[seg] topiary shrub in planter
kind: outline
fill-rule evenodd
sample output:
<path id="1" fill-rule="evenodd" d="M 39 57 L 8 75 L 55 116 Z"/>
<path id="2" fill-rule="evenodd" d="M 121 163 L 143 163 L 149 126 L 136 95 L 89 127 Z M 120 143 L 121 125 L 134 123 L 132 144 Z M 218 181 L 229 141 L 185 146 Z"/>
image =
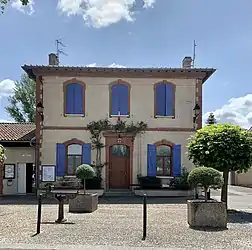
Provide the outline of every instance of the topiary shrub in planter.
<path id="1" fill-rule="evenodd" d="M 98 166 L 94 164 L 90 165 L 94 169 L 95 173 L 95 176 L 91 179 L 86 179 L 85 183 L 86 185 L 86 189 L 89 190 L 96 190 L 103 189 L 101 183 L 102 185 L 102 176 L 101 171 L 104 165 L 106 165 L 106 163 L 105 163 Z M 83 187 L 84 183 L 84 180 L 81 180 L 81 184 Z"/>
<path id="2" fill-rule="evenodd" d="M 79 193 L 74 199 L 70 199 L 69 202 L 69 212 L 77 213 L 94 212 L 98 207 L 98 197 L 97 193 L 95 194 L 90 194 L 86 193 L 86 180 L 92 179 L 95 175 L 95 171 L 94 170 L 90 165 L 86 164 L 81 164 L 76 170 L 76 177 L 83 181 L 83 194 Z"/>
<path id="3" fill-rule="evenodd" d="M 188 178 L 188 184 L 195 188 L 199 186 L 203 187 L 205 195 L 205 200 L 188 200 L 187 205 L 187 209 L 188 223 L 190 227 L 196 227 L 223 228 L 227 228 L 227 218 L 226 203 L 220 202 L 213 200 L 207 200 L 207 192 L 209 188 L 219 188 L 223 185 L 223 180 L 220 172 L 212 168 L 204 167 L 199 167 L 194 169 L 189 173 Z"/>

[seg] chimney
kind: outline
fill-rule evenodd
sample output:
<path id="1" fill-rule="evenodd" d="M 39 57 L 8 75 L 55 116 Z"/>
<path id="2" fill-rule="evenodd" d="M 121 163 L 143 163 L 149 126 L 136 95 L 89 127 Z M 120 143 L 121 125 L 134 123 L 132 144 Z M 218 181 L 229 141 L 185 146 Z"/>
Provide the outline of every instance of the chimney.
<path id="1" fill-rule="evenodd" d="M 49 65 L 52 66 L 58 66 L 59 65 L 59 61 L 57 55 L 53 53 L 50 53 L 49 56 Z"/>
<path id="2" fill-rule="evenodd" d="M 191 57 L 185 57 L 183 60 L 182 64 L 182 68 L 191 68 L 192 66 L 192 61 L 193 61 Z"/>

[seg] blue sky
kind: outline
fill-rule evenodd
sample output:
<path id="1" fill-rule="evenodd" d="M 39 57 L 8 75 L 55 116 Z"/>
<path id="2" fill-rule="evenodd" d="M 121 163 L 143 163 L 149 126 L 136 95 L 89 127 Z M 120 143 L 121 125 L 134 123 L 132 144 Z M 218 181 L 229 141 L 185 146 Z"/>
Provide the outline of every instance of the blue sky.
<path id="1" fill-rule="evenodd" d="M 102 0 L 33 0 L 30 6 L 23 8 L 13 0 L 6 10 L 4 14 L 0 16 L 0 28 L 2 37 L 0 44 L 0 120 L 11 120 L 3 110 L 7 102 L 7 96 L 12 93 L 13 80 L 18 80 L 22 72 L 20 65 L 27 64 L 47 64 L 47 54 L 55 51 L 55 39 L 61 38 L 66 45 L 65 51 L 69 56 L 61 56 L 61 65 L 87 65 L 108 66 L 112 64 L 121 65 L 128 67 L 180 67 L 183 56 L 192 56 L 194 38 L 197 45 L 195 67 L 212 67 L 217 68 L 217 72 L 204 84 L 203 107 L 205 113 L 213 111 L 220 122 L 232 122 L 248 128 L 252 123 L 252 96 L 250 87 L 252 58 L 252 0 L 239 1 L 217 0 L 119 0 Z"/>

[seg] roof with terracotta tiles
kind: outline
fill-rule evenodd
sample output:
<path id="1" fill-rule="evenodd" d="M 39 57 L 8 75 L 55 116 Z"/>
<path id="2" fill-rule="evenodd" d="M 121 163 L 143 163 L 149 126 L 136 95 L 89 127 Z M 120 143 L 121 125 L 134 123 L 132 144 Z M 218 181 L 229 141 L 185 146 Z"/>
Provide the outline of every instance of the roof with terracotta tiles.
<path id="1" fill-rule="evenodd" d="M 0 141 L 4 142 L 11 141 L 20 141 L 27 142 L 31 140 L 35 135 L 35 128 L 36 128 L 35 124 L 29 123 L 0 123 Z"/>

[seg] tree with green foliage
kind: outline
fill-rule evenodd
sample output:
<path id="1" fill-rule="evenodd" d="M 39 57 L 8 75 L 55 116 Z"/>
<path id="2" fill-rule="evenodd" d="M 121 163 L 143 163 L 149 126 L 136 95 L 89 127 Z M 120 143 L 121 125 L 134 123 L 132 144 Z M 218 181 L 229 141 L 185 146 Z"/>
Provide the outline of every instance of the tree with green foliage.
<path id="1" fill-rule="evenodd" d="M 26 74 L 23 74 L 20 81 L 16 81 L 15 84 L 14 90 L 14 94 L 8 98 L 9 104 L 5 109 L 10 116 L 17 122 L 35 122 L 36 108 L 36 85 L 35 81 L 31 80 Z"/>
<path id="2" fill-rule="evenodd" d="M 218 123 L 217 122 L 213 113 L 211 112 L 208 117 L 206 123 L 206 124 L 210 125 Z"/>
<path id="3" fill-rule="evenodd" d="M 3 162 L 4 162 L 5 158 L 5 149 L 0 143 L 0 163 Z"/>
<path id="4" fill-rule="evenodd" d="M 243 172 L 247 172 L 251 166 L 252 162 L 252 133 L 244 129 L 239 126 L 228 124 L 215 124 L 210 126 L 206 126 L 198 131 L 193 135 L 189 138 L 188 151 L 188 156 L 191 161 L 197 166 L 213 167 L 215 169 L 223 173 L 223 183 L 221 193 L 221 200 L 227 203 L 227 191 L 229 172 L 232 171 L 236 171 L 239 173 Z"/>
<path id="5" fill-rule="evenodd" d="M 81 164 L 83 165 L 78 166 L 76 170 L 76 177 L 80 179 L 81 180 L 83 180 L 83 184 L 84 194 L 86 194 L 86 180 L 89 179 L 93 179 L 95 176 L 95 170 L 90 165 L 86 164 Z"/>
<path id="6" fill-rule="evenodd" d="M 223 183 L 223 179 L 220 172 L 213 168 L 209 167 L 199 167 L 192 170 L 191 170 L 188 176 L 188 182 L 191 187 L 196 188 L 199 186 L 203 187 L 204 188 L 205 198 L 205 202 L 207 202 L 207 193 L 209 188 L 217 189 L 221 187 Z"/>
<path id="7" fill-rule="evenodd" d="M 9 0 L 0 0 L 0 4 L 1 12 L 3 13 L 7 4 L 11 1 Z M 29 4 L 30 0 L 19 0 L 22 4 L 23 5 L 25 6 Z"/>

